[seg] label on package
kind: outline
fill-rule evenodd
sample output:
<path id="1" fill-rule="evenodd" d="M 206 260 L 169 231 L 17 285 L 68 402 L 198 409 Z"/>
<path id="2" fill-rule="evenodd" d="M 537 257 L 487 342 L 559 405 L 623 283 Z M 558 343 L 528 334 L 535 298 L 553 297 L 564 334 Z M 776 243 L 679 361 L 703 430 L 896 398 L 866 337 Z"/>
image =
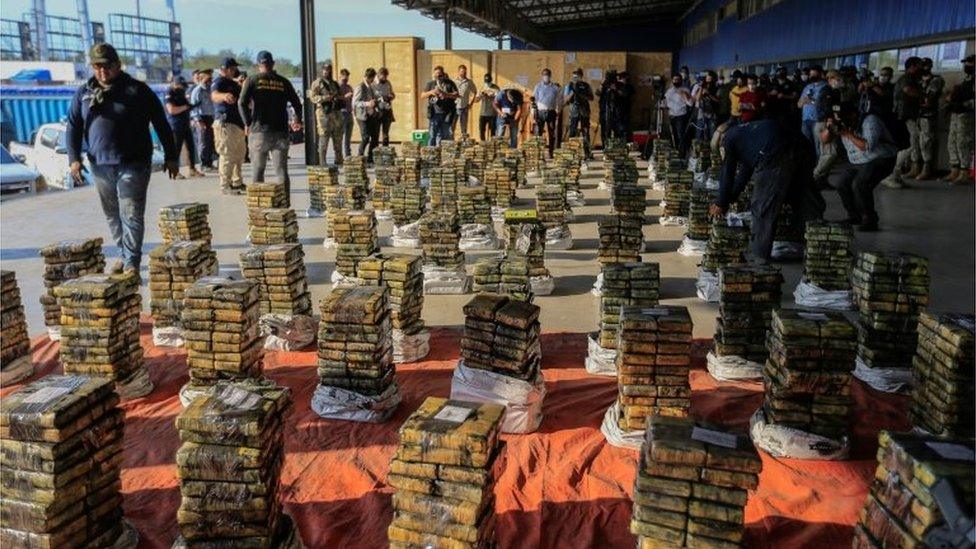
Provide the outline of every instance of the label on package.
<path id="1" fill-rule="evenodd" d="M 451 405 L 445 405 L 434 417 L 434 419 L 457 424 L 463 423 L 471 414 L 473 410 L 469 408 L 462 407 Z"/>
<path id="2" fill-rule="evenodd" d="M 697 441 L 733 449 L 737 447 L 738 443 L 738 437 L 733 434 L 716 431 L 699 427 L 693 427 L 691 438 Z"/>

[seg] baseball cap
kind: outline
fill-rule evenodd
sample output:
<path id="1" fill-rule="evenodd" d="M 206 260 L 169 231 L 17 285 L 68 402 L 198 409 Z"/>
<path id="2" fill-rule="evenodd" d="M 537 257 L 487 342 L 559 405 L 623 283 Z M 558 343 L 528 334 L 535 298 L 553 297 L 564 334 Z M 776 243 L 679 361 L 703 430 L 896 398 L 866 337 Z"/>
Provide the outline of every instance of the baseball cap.
<path id="1" fill-rule="evenodd" d="M 226 68 L 235 67 L 239 66 L 239 65 L 235 58 L 231 57 L 225 57 L 221 63 L 221 68 Z"/>
<path id="2" fill-rule="evenodd" d="M 275 62 L 272 55 L 268 50 L 263 50 L 257 53 L 256 60 L 257 64 L 271 64 Z"/>
<path id="3" fill-rule="evenodd" d="M 121 61 L 116 50 L 113 46 L 107 43 L 100 43 L 93 46 L 90 50 L 89 55 L 91 64 L 98 64 L 117 63 Z"/>

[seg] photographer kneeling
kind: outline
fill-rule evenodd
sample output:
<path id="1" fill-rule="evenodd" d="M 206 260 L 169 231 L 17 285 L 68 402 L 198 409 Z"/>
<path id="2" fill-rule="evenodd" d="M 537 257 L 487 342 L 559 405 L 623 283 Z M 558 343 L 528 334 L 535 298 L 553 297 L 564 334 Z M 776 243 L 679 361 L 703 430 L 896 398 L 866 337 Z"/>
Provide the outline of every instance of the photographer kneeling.
<path id="1" fill-rule="evenodd" d="M 829 178 L 830 186 L 836 189 L 847 212 L 849 222 L 858 226 L 859 231 L 878 231 L 878 215 L 875 209 L 873 190 L 893 169 L 899 149 L 880 116 L 872 108 L 859 120 L 858 108 L 852 103 L 843 103 L 835 108 L 820 136 L 822 143 L 829 143 L 839 138 L 847 153 L 850 165 L 833 171 Z"/>

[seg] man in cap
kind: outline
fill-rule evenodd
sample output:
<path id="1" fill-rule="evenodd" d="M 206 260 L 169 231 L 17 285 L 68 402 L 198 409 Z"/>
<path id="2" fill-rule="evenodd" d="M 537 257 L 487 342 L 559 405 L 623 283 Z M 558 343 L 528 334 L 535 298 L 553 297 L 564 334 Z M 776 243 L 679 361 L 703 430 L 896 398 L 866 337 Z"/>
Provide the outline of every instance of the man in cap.
<path id="1" fill-rule="evenodd" d="M 976 120 L 974 113 L 974 98 L 976 98 L 976 85 L 974 85 L 974 66 L 976 66 L 976 56 L 971 55 L 962 60 L 965 78 L 953 87 L 948 96 L 947 107 L 950 117 L 949 132 L 947 141 L 950 171 L 946 178 L 949 183 L 960 184 L 973 181 L 970 172 L 974 144 L 973 133 Z"/>
<path id="2" fill-rule="evenodd" d="M 172 131 L 178 155 L 182 153 L 185 144 L 187 152 L 190 177 L 200 177 L 204 175 L 196 169 L 195 164 L 197 156 L 197 151 L 190 121 L 190 113 L 191 107 L 186 93 L 187 83 L 183 76 L 174 76 L 166 93 L 164 104 L 168 121 Z M 185 179 L 180 173 L 176 179 Z"/>
<path id="3" fill-rule="evenodd" d="M 213 70 L 209 68 L 197 71 L 194 79 L 196 83 L 189 95 L 191 107 L 190 117 L 196 140 L 196 147 L 199 153 L 201 166 L 206 169 L 213 170 L 214 148 L 214 135 L 213 131 L 214 115 L 214 107 L 210 93 L 210 87 L 212 80 Z"/>
<path id="4" fill-rule="evenodd" d="M 82 182 L 82 153 L 87 155 L 103 211 L 116 244 L 121 252 L 121 258 L 111 266 L 111 272 L 138 271 L 141 263 L 146 195 L 151 172 L 153 144 L 149 129 L 151 123 L 165 152 L 165 168 L 171 179 L 178 175 L 177 152 L 161 101 L 146 84 L 133 78 L 122 70 L 120 59 L 114 47 L 106 43 L 92 46 L 89 56 L 94 75 L 78 89 L 72 98 L 67 117 L 66 143 L 71 175 L 78 183 Z"/>
<path id="5" fill-rule="evenodd" d="M 214 105 L 214 134 L 216 150 L 218 154 L 218 168 L 222 191 L 226 194 L 243 194 L 245 189 L 242 174 L 242 167 L 246 154 L 246 140 L 244 132 L 244 124 L 238 104 L 241 93 L 241 87 L 237 80 L 240 74 L 237 61 L 232 57 L 225 57 L 219 69 L 219 75 L 210 85 L 211 99 Z"/>
<path id="6" fill-rule="evenodd" d="M 361 157 L 366 154 L 368 163 L 372 163 L 374 150 L 377 145 L 380 121 L 380 114 L 378 110 L 378 101 L 374 91 L 373 85 L 376 75 L 376 70 L 371 67 L 365 70 L 363 80 L 354 90 L 353 103 L 355 114 L 361 137 L 358 153 Z"/>
<path id="7" fill-rule="evenodd" d="M 287 167 L 288 151 L 290 145 L 289 130 L 298 131 L 302 129 L 302 103 L 290 81 L 276 73 L 274 69 L 274 59 L 270 52 L 262 50 L 257 56 L 256 61 L 258 72 L 247 79 L 242 87 L 239 106 L 249 140 L 249 145 L 253 171 L 253 182 L 263 182 L 269 154 L 271 155 L 279 183 L 284 184 L 287 188 L 290 183 Z M 289 121 L 288 104 L 293 108 L 294 119 Z"/>
<path id="8" fill-rule="evenodd" d="M 933 62 L 932 58 L 922 58 L 921 87 L 922 94 L 919 115 L 919 145 L 922 167 L 917 177 L 918 180 L 928 180 L 936 178 L 934 172 L 935 167 L 937 124 L 940 102 L 942 98 L 945 82 L 942 76 L 932 72 Z"/>
<path id="9" fill-rule="evenodd" d="M 333 79 L 333 66 L 331 61 L 327 61 L 322 65 L 321 76 L 314 81 L 307 93 L 308 99 L 315 107 L 318 142 L 318 153 L 320 165 L 327 165 L 327 153 L 329 141 L 331 140 L 335 159 L 335 164 L 340 166 L 343 162 L 342 141 L 344 123 L 342 111 L 344 106 L 344 100 L 341 93 L 339 83 Z"/>

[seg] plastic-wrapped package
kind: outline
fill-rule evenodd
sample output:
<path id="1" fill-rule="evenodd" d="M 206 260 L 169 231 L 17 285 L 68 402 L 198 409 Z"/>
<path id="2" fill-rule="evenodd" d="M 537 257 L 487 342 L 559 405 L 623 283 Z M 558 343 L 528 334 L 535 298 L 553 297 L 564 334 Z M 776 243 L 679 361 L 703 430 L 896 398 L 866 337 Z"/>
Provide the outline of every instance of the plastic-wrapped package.
<path id="1" fill-rule="evenodd" d="M 601 432 L 609 444 L 616 447 L 634 449 L 639 449 L 643 442 L 645 433 L 644 430 L 624 430 L 620 425 L 620 418 L 621 411 L 619 402 L 615 401 L 607 410 L 601 425 Z"/>
<path id="2" fill-rule="evenodd" d="M 30 376 L 34 372 L 30 354 L 30 339 L 28 335 L 25 315 L 20 292 L 14 271 L 1 270 L 0 275 L 0 306 L 2 310 L 0 330 L 0 384 L 7 385 L 18 381 Z"/>
<path id="3" fill-rule="evenodd" d="M 936 435 L 973 438 L 976 401 L 976 385 L 973 381 L 974 373 L 974 332 L 976 328 L 976 318 L 969 314 L 921 312 L 919 319 L 919 340 L 913 363 L 913 378 L 912 401 L 910 416 L 914 425 Z"/>
<path id="4" fill-rule="evenodd" d="M 817 286 L 805 278 L 802 278 L 794 291 L 794 300 L 797 305 L 804 307 L 836 310 L 840 311 L 853 309 L 852 296 L 850 289 L 829 291 Z"/>
<path id="5" fill-rule="evenodd" d="M 542 405 L 546 391 L 544 380 L 540 370 L 534 379 L 526 380 L 517 379 L 500 373 L 467 367 L 461 359 L 455 369 L 452 380 L 451 399 L 500 404 L 505 407 L 505 414 L 501 424 L 501 432 L 521 434 L 535 432 L 543 420 Z"/>
<path id="6" fill-rule="evenodd" d="M 363 210 L 343 210 L 335 213 L 332 217 L 332 225 L 333 235 L 337 243 L 336 258 L 336 271 L 346 276 L 355 276 L 356 264 L 361 260 L 379 251 L 376 219 L 372 212 Z"/>
<path id="7" fill-rule="evenodd" d="M 516 299 L 531 302 L 534 296 L 531 287 L 528 263 L 523 257 L 510 257 L 506 254 L 498 256 L 479 259 L 473 267 L 473 291 L 504 294 Z"/>
<path id="8" fill-rule="evenodd" d="M 298 241 L 298 230 L 297 217 L 294 210 L 286 208 L 252 208 L 248 210 L 249 233 L 250 243 L 258 245 L 280 244 Z"/>
<path id="9" fill-rule="evenodd" d="M 460 232 L 459 249 L 466 251 L 471 250 L 496 250 L 499 246 L 499 242 L 493 226 L 490 222 L 489 216 L 489 223 L 479 224 L 478 223 L 461 225 Z"/>
<path id="10" fill-rule="evenodd" d="M 57 342 L 60 338 L 61 310 L 54 292 L 55 287 L 71 279 L 90 274 L 99 274 L 105 270 L 105 258 L 102 251 L 102 238 L 66 240 L 45 246 L 39 252 L 44 262 L 43 282 L 46 289 L 40 300 L 44 313 L 44 319 L 51 339 Z"/>
<path id="11" fill-rule="evenodd" d="M 264 348 L 268 350 L 295 351 L 306 347 L 315 341 L 318 326 L 314 318 L 308 315 L 290 315 L 274 313 L 268 313 L 259 318 L 259 332 L 264 338 Z"/>
<path id="12" fill-rule="evenodd" d="M 765 265 L 723 266 L 719 272 L 719 317 L 716 322 L 713 353 L 714 358 L 709 361 L 709 368 L 725 379 L 748 376 L 757 379 L 761 376 L 761 366 L 768 356 L 766 345 L 766 334 L 772 318 L 772 311 L 780 306 L 783 277 L 778 268 Z"/>

